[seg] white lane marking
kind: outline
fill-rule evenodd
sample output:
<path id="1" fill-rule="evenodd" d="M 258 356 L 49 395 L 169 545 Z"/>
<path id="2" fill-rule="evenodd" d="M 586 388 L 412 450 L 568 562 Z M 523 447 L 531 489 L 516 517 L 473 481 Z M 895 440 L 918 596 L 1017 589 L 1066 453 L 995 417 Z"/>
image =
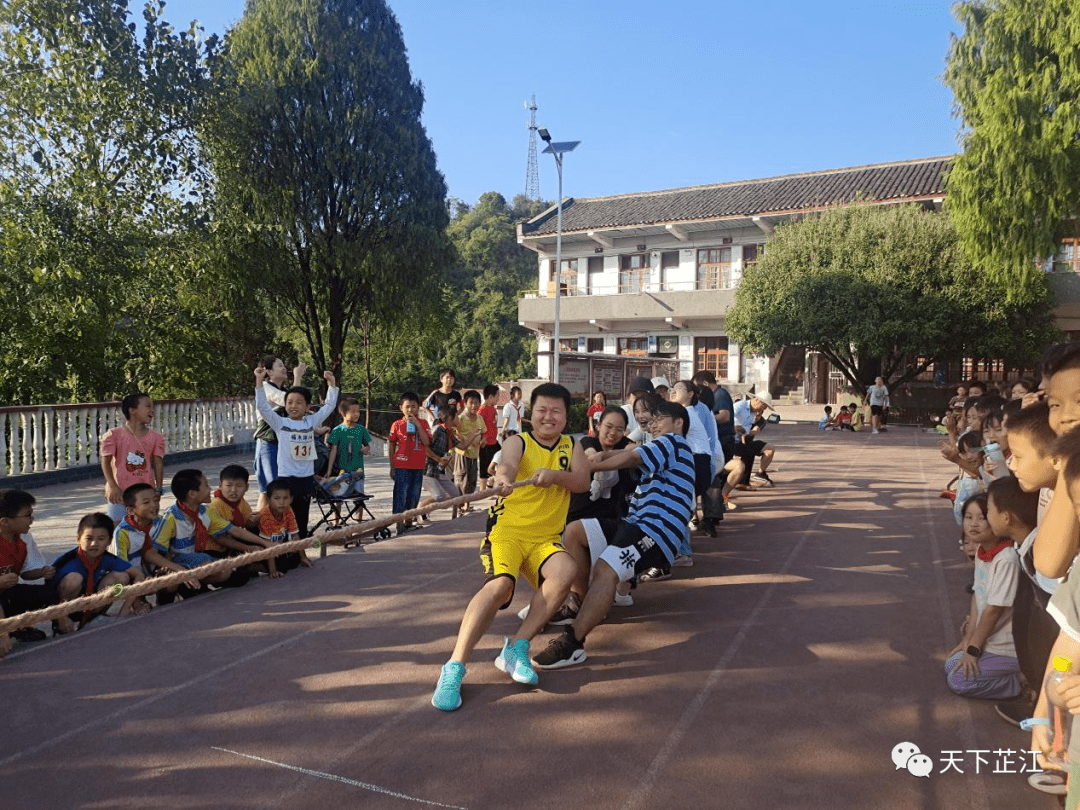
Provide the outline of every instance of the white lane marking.
<path id="1" fill-rule="evenodd" d="M 821 569 L 845 572 L 856 573 L 890 576 L 908 578 L 908 574 L 889 572 L 875 571 L 871 571 L 858 568 L 848 568 L 824 566 L 816 566 Z"/>
<path id="2" fill-rule="evenodd" d="M 713 668 L 705 682 L 686 709 L 665 743 L 653 760 L 638 787 L 623 806 L 623 810 L 638 810 L 646 806 L 654 783 L 687 733 L 708 698 L 709 694 L 723 675 L 765 609 L 780 583 L 775 581 L 769 585 L 749 616 L 740 627 L 736 635 Z M 820 510 L 805 530 L 777 573 L 780 579 L 791 568 L 795 559 L 828 510 L 827 506 Z M 840 479 L 846 481 L 858 458 L 863 454 L 869 440 L 864 440 L 863 445 L 850 461 Z M 827 497 L 826 502 L 843 489 L 838 488 Z"/>
<path id="3" fill-rule="evenodd" d="M 358 618 L 364 614 L 376 609 L 383 603 L 422 589 L 445 578 L 458 576 L 466 570 L 475 568 L 475 564 L 471 562 L 452 571 L 447 572 L 377 601 L 370 606 L 308 629 L 227 664 L 169 688 L 156 695 L 123 707 L 107 715 L 90 721 L 31 747 L 15 753 L 0 760 L 1 769 L 27 756 L 38 753 L 66 740 L 83 733 L 100 724 L 104 724 L 137 711 L 190 687 L 215 678 L 226 672 L 284 647 L 315 633 L 322 632 L 339 623 Z"/>
<path id="4" fill-rule="evenodd" d="M 379 786 L 349 779 L 338 775 L 321 772 L 279 762 L 256 756 L 214 746 L 211 746 L 212 750 L 222 751 L 244 758 L 276 766 L 306 775 L 338 782 L 403 800 L 454 810 L 469 810 L 467 808 L 414 797 Z"/>

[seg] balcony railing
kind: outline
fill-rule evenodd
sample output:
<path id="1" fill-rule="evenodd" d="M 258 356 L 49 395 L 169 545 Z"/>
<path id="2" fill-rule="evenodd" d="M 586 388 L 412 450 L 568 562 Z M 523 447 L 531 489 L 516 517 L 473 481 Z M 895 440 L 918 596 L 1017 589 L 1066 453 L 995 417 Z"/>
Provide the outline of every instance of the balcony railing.
<path id="1" fill-rule="evenodd" d="M 99 448 L 102 437 L 112 428 L 124 422 L 118 402 L 104 402 L 63 405 L 0 407 L 0 476 L 16 475 L 100 464 Z M 258 419 L 253 397 L 155 401 L 152 428 L 165 436 L 166 454 L 190 450 L 196 450 L 229 444 L 240 431 L 254 429 Z"/>
<path id="2" fill-rule="evenodd" d="M 728 286 L 706 285 L 693 281 L 682 281 L 625 285 L 597 285 L 589 286 L 577 284 L 571 285 L 562 283 L 563 296 L 614 295 L 632 295 L 644 292 L 671 292 L 717 290 L 731 290 L 735 288 L 734 284 Z M 520 298 L 555 298 L 555 283 L 549 283 L 546 288 L 524 290 L 519 293 Z"/>

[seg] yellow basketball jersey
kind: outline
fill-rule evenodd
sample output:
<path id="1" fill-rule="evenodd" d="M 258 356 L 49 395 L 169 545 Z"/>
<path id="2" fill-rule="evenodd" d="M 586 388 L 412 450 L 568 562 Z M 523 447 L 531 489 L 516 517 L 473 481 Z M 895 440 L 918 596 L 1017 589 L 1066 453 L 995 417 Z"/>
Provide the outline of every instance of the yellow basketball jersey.
<path id="1" fill-rule="evenodd" d="M 507 497 L 498 499 L 491 508 L 488 528 L 498 525 L 500 532 L 509 529 L 518 529 L 536 537 L 548 537 L 560 534 L 564 528 L 570 499 L 570 491 L 560 486 L 542 487 L 524 486 L 515 490 Z M 550 448 L 541 444 L 529 433 L 519 434 L 525 445 L 515 481 L 529 480 L 539 469 L 569 470 L 573 446 L 573 437 L 562 434 Z"/>

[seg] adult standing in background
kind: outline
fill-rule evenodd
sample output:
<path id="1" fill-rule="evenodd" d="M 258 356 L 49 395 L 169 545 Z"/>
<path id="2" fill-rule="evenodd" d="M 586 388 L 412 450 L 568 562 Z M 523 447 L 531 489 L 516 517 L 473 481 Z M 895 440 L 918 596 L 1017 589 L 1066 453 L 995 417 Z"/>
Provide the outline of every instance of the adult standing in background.
<path id="1" fill-rule="evenodd" d="M 889 392 L 884 383 L 883 377 L 879 376 L 875 378 L 875 384 L 868 389 L 865 401 L 871 407 L 872 434 L 878 434 L 882 429 L 882 415 L 885 409 L 889 407 Z"/>
<path id="2" fill-rule="evenodd" d="M 716 424 L 718 441 L 723 452 L 725 463 L 733 458 L 735 452 L 736 438 L 735 424 L 733 418 L 734 404 L 730 393 L 724 388 L 718 385 L 715 375 L 710 371 L 701 369 L 691 378 L 695 385 L 707 387 L 713 394 L 713 403 L 711 408 Z"/>
<path id="3" fill-rule="evenodd" d="M 260 494 L 256 512 L 262 512 L 267 505 L 266 492 L 267 486 L 278 477 L 277 464 L 277 436 L 264 419 L 260 417 L 255 433 L 255 442 L 256 446 L 254 463 Z M 286 388 L 289 373 L 287 367 L 282 359 L 272 354 L 262 357 L 261 366 L 269 372 L 263 383 L 263 390 L 271 407 L 284 409 Z M 300 362 L 294 367 L 292 374 L 294 386 L 299 386 L 307 369 L 306 363 Z"/>

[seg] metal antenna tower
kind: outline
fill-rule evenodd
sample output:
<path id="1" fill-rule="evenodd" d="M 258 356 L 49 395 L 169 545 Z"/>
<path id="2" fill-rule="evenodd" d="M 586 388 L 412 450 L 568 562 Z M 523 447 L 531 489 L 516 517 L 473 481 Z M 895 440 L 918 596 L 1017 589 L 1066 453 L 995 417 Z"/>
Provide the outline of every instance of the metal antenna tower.
<path id="1" fill-rule="evenodd" d="M 528 159 L 525 194 L 526 198 L 533 200 L 540 200 L 540 194 L 537 151 L 537 133 L 538 127 L 536 119 L 536 112 L 538 107 L 534 94 L 530 101 L 524 102 L 524 108 L 530 111 L 530 118 L 527 127 L 529 131 L 529 140 Z"/>

